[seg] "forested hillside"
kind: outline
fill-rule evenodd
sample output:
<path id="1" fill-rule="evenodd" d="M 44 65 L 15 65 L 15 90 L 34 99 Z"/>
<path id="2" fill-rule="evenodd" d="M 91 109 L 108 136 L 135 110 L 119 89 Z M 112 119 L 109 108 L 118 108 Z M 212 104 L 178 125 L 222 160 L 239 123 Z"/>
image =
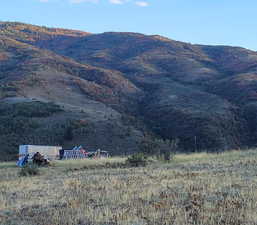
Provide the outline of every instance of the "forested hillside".
<path id="1" fill-rule="evenodd" d="M 1 159 L 16 158 L 18 144 L 60 144 L 67 148 L 81 143 L 90 149 L 101 148 L 109 151 L 113 154 L 121 154 L 139 151 L 141 142 L 147 137 L 162 139 L 180 139 L 179 146 L 181 151 L 198 151 L 203 150 L 214 151 L 255 146 L 257 141 L 257 53 L 240 47 L 195 45 L 176 41 L 156 35 L 151 36 L 135 33 L 113 33 L 94 34 L 79 31 L 41 27 L 19 23 L 0 22 L 0 29 L 0 129 Z"/>

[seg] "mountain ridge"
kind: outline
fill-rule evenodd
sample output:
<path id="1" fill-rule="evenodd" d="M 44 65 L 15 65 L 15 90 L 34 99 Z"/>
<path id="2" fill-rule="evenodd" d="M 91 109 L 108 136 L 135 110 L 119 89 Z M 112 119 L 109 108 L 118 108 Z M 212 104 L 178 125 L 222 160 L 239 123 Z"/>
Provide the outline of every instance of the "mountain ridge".
<path id="1" fill-rule="evenodd" d="M 46 128 L 41 122 L 36 130 L 48 130 L 49 136 L 43 138 L 34 136 L 27 140 L 31 130 L 20 141 L 19 138 L 8 145 L 13 155 L 18 144 L 25 144 L 29 141 L 33 144 L 61 144 L 67 147 L 81 143 L 92 148 L 105 148 L 115 154 L 120 154 L 139 151 L 141 142 L 149 133 L 151 137 L 170 139 L 178 138 L 180 142 L 179 146 L 181 150 L 186 151 L 204 150 L 213 151 L 256 146 L 257 128 L 254 124 L 257 120 L 257 52 L 238 47 L 197 45 L 176 41 L 157 35 L 149 35 L 127 32 L 107 32 L 100 34 L 94 34 L 66 29 L 49 28 L 17 23 L 6 23 L 0 22 L 0 88 L 1 104 L 8 104 L 5 99 L 26 99 L 32 102 L 33 107 L 37 108 L 38 102 L 52 102 L 60 107 L 63 111 L 54 113 L 43 119 L 29 118 L 33 121 L 44 121 L 48 125 L 53 118 L 61 118 L 56 126 L 60 126 L 51 139 L 52 127 Z M 65 130 L 72 128 L 76 135 L 70 140 L 65 140 Z M 85 124 L 78 126 L 75 116 L 80 120 L 86 120 L 94 132 L 95 138 Z M 15 134 L 15 130 L 10 130 L 10 134 Z M 5 135 L 3 130 L 0 137 Z"/>

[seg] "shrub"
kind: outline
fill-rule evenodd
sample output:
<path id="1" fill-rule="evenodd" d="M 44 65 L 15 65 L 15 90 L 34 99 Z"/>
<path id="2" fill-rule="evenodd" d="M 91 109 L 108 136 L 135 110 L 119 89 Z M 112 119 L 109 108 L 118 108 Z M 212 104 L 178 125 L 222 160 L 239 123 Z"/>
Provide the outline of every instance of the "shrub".
<path id="1" fill-rule="evenodd" d="M 143 153 L 138 153 L 134 154 L 128 157 L 128 159 L 126 161 L 127 164 L 134 167 L 145 166 L 147 165 L 148 159 L 147 155 Z"/>
<path id="2" fill-rule="evenodd" d="M 179 139 L 174 139 L 172 140 L 159 140 L 159 154 L 160 158 L 162 158 L 166 161 L 170 161 L 172 159 L 178 148 Z"/>
<path id="3" fill-rule="evenodd" d="M 37 166 L 33 164 L 27 164 L 26 166 L 22 167 L 20 171 L 19 172 L 19 176 L 32 176 L 39 175 L 40 173 L 38 166 Z"/>
<path id="4" fill-rule="evenodd" d="M 166 161 L 170 161 L 176 152 L 178 148 L 178 146 L 179 140 L 177 139 L 168 140 L 158 139 L 154 137 L 148 135 L 146 136 L 145 136 L 140 145 L 140 151 L 149 156 L 154 156 L 158 158 Z"/>

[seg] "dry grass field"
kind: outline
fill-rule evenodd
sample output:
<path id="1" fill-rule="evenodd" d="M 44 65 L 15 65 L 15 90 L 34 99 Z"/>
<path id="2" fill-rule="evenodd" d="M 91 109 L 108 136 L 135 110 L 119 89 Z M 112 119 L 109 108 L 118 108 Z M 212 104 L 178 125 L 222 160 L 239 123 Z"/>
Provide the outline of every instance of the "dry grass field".
<path id="1" fill-rule="evenodd" d="M 219 154 L 205 154 L 207 153 L 185 155 L 179 154 L 169 163 L 154 162 L 146 167 L 136 168 L 114 168 L 126 159 L 117 158 L 101 160 L 65 161 L 55 162 L 50 168 L 41 168 L 39 176 L 20 177 L 18 173 L 20 169 L 12 163 L 0 163 L 0 225 L 115 225 L 119 224 L 148 225 L 156 224 L 163 225 L 167 224 L 184 225 L 240 225 L 247 224 L 252 225 L 257 224 L 257 150 L 249 151 L 236 151 Z"/>

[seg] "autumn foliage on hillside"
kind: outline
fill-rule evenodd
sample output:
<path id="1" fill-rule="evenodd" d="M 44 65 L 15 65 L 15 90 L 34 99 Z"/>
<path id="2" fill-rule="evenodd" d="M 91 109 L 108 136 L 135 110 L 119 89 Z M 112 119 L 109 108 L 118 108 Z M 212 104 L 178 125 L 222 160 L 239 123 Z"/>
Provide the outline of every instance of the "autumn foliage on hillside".
<path id="1" fill-rule="evenodd" d="M 35 137 L 29 133 L 24 134 L 24 141 L 29 136 L 34 143 L 59 142 L 68 147 L 82 141 L 93 148 L 104 146 L 114 153 L 135 152 L 139 150 L 140 142 L 145 134 L 163 139 L 180 140 L 178 148 L 182 151 L 219 151 L 228 149 L 255 146 L 257 138 L 256 124 L 251 121 L 256 121 L 257 99 L 257 53 L 243 48 L 224 46 L 212 46 L 194 45 L 173 40 L 157 35 L 145 35 L 137 33 L 110 32 L 99 34 L 92 34 L 81 31 L 43 27 L 19 23 L 0 22 L 0 96 L 2 104 L 12 104 L 37 101 L 46 103 L 51 102 L 62 107 L 63 112 L 50 115 L 45 119 L 46 128 L 40 123 L 39 127 L 33 127 L 36 136 L 42 128 L 53 132 L 53 139 Z M 64 121 L 73 121 L 75 117 L 89 122 L 90 126 L 80 128 L 75 139 L 68 141 L 64 139 L 49 128 L 51 121 L 59 121 L 57 127 L 68 126 Z M 15 139 L 18 133 L 14 130 L 12 136 L 5 137 L 0 135 L 1 140 Z M 7 148 L 15 151 L 18 141 Z"/>

